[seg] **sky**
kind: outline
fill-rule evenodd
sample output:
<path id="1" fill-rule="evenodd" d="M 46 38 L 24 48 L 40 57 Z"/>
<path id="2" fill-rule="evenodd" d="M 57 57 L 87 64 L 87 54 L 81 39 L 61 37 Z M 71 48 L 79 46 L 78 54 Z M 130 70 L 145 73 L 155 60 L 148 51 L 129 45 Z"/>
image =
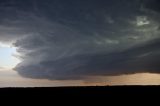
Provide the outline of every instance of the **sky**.
<path id="1" fill-rule="evenodd" d="M 56 86 L 58 83 L 60 86 L 67 85 L 80 85 L 105 84 L 109 85 L 130 84 L 160 84 L 160 81 L 158 77 L 160 72 L 160 48 L 159 50 L 160 42 L 160 0 L 82 0 L 28 0 L 24 1 L 20 0 L 0 0 L 0 75 L 0 82 L 7 82 L 6 85 L 0 84 L 0 86 L 12 86 L 15 85 L 20 86 L 18 80 L 28 81 L 25 86 L 36 86 L 36 83 L 31 83 L 37 80 L 38 86 Z M 14 79 L 11 85 L 10 82 L 9 77 Z M 144 79 L 136 79 L 140 77 Z"/>
<path id="2" fill-rule="evenodd" d="M 19 63 L 19 60 L 13 55 L 16 55 L 17 54 L 16 49 L 16 48 L 5 45 L 1 45 L 0 43 L 1 47 L 0 45 L 0 60 L 1 58 L 0 64 L 0 68 L 12 69 L 14 67 Z"/>

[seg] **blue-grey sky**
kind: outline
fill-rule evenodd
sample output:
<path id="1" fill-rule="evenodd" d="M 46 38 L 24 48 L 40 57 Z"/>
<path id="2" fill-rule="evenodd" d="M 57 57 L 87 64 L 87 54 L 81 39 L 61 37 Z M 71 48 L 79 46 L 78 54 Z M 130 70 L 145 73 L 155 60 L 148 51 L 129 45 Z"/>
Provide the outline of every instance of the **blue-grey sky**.
<path id="1" fill-rule="evenodd" d="M 160 10 L 159 6 L 160 2 L 157 0 L 28 0 L 24 1 L 20 0 L 0 0 L 0 41 L 2 44 L 11 45 L 15 48 L 17 48 L 18 58 L 20 59 L 20 63 L 13 67 L 16 72 L 23 77 L 32 78 L 58 80 L 71 80 L 84 79 L 88 76 L 98 76 L 119 75 L 148 72 L 151 73 L 160 73 L 160 52 L 159 48 L 160 44 Z M 6 58 L 3 55 L 1 52 L 1 57 Z"/>

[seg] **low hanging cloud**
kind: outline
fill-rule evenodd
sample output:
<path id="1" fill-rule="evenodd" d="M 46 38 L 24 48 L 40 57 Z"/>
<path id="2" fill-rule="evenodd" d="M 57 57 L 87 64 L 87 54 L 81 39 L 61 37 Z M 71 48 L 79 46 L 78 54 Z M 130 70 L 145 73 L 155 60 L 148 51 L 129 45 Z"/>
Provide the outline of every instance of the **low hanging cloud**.
<path id="1" fill-rule="evenodd" d="M 54 79 L 82 79 L 85 77 L 95 75 L 117 75 L 144 72 L 148 72 L 159 73 L 160 53 L 159 49 L 160 43 L 160 36 L 159 38 L 160 31 L 159 27 L 160 23 L 160 14 L 157 8 L 148 7 L 149 0 L 142 2 L 139 0 L 131 0 L 133 1 L 123 0 L 120 2 L 116 0 L 111 1 L 103 0 L 100 3 L 96 0 L 89 0 L 81 1 L 71 0 L 67 1 L 63 0 L 46 0 L 45 2 L 40 0 L 17 1 L 5 0 L 7 1 L 0 2 L 1 7 L 0 10 L 2 15 L 0 16 L 1 22 L 0 31 L 0 42 L 9 42 L 13 41 L 15 46 L 20 55 L 21 63 L 14 68 L 20 75 L 31 78 Z M 155 3 L 151 4 L 155 6 Z M 10 14 L 6 14 L 7 11 Z"/>
<path id="2" fill-rule="evenodd" d="M 37 78 L 59 79 L 70 79 L 81 78 L 85 76 L 98 75 L 116 75 L 127 74 L 143 72 L 159 73 L 160 67 L 159 68 L 160 56 L 160 50 L 158 50 L 158 49 L 160 45 L 160 40 L 158 39 L 159 40 L 154 40 L 148 44 L 146 44 L 136 47 L 131 48 L 123 51 L 115 52 L 107 54 L 103 53 L 95 54 L 89 55 L 91 54 L 87 54 L 72 56 L 64 57 L 60 59 L 55 60 L 53 59 L 49 60 L 49 59 L 45 60 L 45 59 L 37 64 L 38 63 L 34 64 L 34 63 L 26 65 L 25 63 L 23 67 L 22 62 L 17 68 L 18 71 L 19 69 L 19 73 L 26 77 Z M 50 58 L 52 57 L 50 54 Z"/>

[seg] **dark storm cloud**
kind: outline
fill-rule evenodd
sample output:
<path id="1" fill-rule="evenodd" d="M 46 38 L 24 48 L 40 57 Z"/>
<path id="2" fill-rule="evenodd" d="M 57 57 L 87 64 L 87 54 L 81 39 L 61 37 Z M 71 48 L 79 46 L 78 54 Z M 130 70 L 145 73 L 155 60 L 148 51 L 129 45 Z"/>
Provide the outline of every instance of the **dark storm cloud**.
<path id="1" fill-rule="evenodd" d="M 77 79 L 92 75 L 111 75 L 135 73 L 144 71 L 155 72 L 159 72 L 159 52 L 158 48 L 159 44 L 159 38 L 160 30 L 159 32 L 160 17 L 158 9 L 152 8 L 155 6 L 148 6 L 149 0 L 123 0 L 119 1 L 115 0 L 74 0 L 29 0 L 25 1 L 17 0 L 5 0 L 0 2 L 0 13 L 1 11 L 0 20 L 0 42 L 6 42 L 15 41 L 14 45 L 18 48 L 22 62 L 15 67 L 15 70 L 21 75 L 25 77 L 36 78 L 59 79 Z M 153 2 L 152 5 L 157 4 Z"/>
<path id="2" fill-rule="evenodd" d="M 52 60 L 43 61 L 38 64 L 31 64 L 18 67 L 17 70 L 20 70 L 19 73 L 26 77 L 37 78 L 61 79 L 71 79 L 80 78 L 84 76 L 91 75 L 114 75 L 127 74 L 143 72 L 159 73 L 160 67 L 159 68 L 160 56 L 160 52 L 159 48 L 160 44 L 160 39 L 156 39 L 158 40 L 154 40 L 147 44 L 144 44 L 140 46 L 131 48 L 123 51 L 115 52 L 107 54 L 101 54 L 85 55 L 81 55 L 71 56 L 56 60 L 50 59 Z"/>
<path id="3" fill-rule="evenodd" d="M 160 13 L 160 5 L 159 7 L 160 1 L 158 0 L 149 0 L 151 1 L 148 0 L 148 4 L 146 4 L 146 7 L 151 9 Z"/>

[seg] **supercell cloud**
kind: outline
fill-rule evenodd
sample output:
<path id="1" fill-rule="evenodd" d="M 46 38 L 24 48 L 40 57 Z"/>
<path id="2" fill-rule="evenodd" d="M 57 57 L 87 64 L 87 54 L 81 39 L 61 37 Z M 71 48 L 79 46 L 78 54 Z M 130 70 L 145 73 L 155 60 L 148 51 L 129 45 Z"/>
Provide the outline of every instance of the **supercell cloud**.
<path id="1" fill-rule="evenodd" d="M 55 79 L 82 79 L 87 76 L 98 75 L 116 75 L 138 73 L 143 72 L 160 73 L 160 67 L 159 65 L 160 61 L 160 10 L 159 6 L 160 2 L 157 0 L 106 0 L 45 0 L 29 0 L 25 1 L 17 0 L 0 0 L 0 42 L 9 43 L 13 43 L 19 53 L 20 53 L 21 63 L 14 68 L 21 76 L 32 78 Z"/>

